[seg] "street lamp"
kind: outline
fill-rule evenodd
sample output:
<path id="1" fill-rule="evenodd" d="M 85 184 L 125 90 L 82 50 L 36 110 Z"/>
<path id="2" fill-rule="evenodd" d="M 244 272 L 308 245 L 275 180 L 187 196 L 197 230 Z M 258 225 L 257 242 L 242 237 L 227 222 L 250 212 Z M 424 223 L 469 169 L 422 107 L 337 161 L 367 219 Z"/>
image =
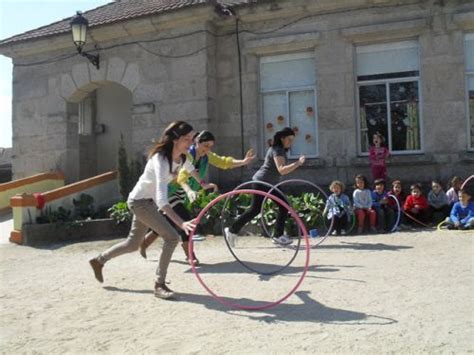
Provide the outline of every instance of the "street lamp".
<path id="1" fill-rule="evenodd" d="M 85 57 L 99 70 L 99 55 L 93 55 L 81 50 L 86 43 L 86 38 L 88 26 L 88 20 L 81 15 L 83 14 L 79 11 L 77 11 L 76 16 L 73 17 L 70 23 L 73 39 L 75 45 L 79 54 Z"/>

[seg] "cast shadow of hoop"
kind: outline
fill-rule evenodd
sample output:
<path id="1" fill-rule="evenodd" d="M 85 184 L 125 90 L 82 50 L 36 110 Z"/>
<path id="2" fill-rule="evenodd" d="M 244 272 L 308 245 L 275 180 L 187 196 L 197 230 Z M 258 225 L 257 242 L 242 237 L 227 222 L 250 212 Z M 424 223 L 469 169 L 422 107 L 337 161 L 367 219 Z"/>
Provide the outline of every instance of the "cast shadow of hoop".
<path id="1" fill-rule="evenodd" d="M 334 308 L 325 305 L 311 298 L 309 291 L 298 291 L 293 294 L 303 303 L 296 304 L 282 303 L 274 307 L 261 310 L 244 310 L 228 308 L 227 306 L 222 304 L 209 295 L 194 294 L 188 293 L 179 293 L 172 302 L 184 302 L 198 304 L 203 306 L 210 310 L 228 313 L 240 317 L 246 317 L 251 320 L 255 321 L 268 323 L 289 322 L 308 322 L 347 325 L 388 325 L 398 323 L 396 319 L 349 310 Z M 247 298 L 240 298 L 222 297 L 223 300 L 230 303 L 244 305 L 248 307 L 259 307 L 267 304 L 269 302 L 251 300 Z M 104 290 L 115 292 L 122 292 L 142 294 L 152 294 L 153 290 L 135 290 L 106 286 Z"/>

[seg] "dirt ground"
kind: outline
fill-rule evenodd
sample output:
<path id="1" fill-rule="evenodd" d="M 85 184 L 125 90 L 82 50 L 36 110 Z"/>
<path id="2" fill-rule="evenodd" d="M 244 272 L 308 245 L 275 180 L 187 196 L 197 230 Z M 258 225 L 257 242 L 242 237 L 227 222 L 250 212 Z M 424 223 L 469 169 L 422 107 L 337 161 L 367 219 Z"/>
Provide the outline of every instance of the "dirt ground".
<path id="1" fill-rule="evenodd" d="M 419 231 L 380 235 L 330 238 L 317 248 L 311 250 L 310 266 L 304 281 L 295 294 L 276 307 L 260 311 L 246 311 L 228 308 L 218 302 L 205 291 L 183 259 L 182 251 L 177 249 L 168 274 L 171 288 L 179 293 L 175 301 L 159 300 L 152 295 L 153 279 L 159 248 L 157 243 L 149 252 L 150 260 L 145 260 L 135 252 L 110 261 L 104 268 L 105 283 L 98 284 L 86 260 L 118 241 L 110 240 L 56 245 L 42 249 L 0 243 L 0 349 L 2 353 L 140 353 L 201 354 L 323 353 L 472 353 L 474 349 L 474 314 L 473 249 L 474 233 L 455 231 Z M 207 264 L 200 268 L 203 278 L 228 301 L 253 306 L 278 299 L 293 287 L 301 275 L 305 252 L 300 250 L 293 264 L 275 276 L 259 276 L 245 269 L 230 256 L 221 236 L 196 243 L 199 258 Z M 241 244 L 239 252 L 246 252 L 257 267 L 280 263 L 293 254 L 293 249 L 277 250 L 261 237 L 253 249 L 251 241 Z"/>

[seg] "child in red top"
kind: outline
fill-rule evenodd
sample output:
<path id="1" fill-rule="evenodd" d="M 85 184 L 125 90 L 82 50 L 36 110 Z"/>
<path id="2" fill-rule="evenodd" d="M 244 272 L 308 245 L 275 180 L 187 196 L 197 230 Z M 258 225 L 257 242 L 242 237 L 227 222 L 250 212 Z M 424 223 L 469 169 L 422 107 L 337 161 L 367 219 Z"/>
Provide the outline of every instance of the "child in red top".
<path id="1" fill-rule="evenodd" d="M 386 160 L 389 156 L 389 150 L 383 145 L 384 141 L 383 135 L 379 131 L 373 135 L 373 145 L 369 149 L 369 161 L 373 180 L 382 179 L 385 181 L 387 180 L 386 165 Z"/>
<path id="2" fill-rule="evenodd" d="M 416 183 L 410 187 L 411 193 L 406 199 L 403 208 L 405 213 L 413 217 L 423 223 L 427 223 L 429 215 L 429 205 L 427 199 L 423 196 L 420 183 Z M 407 218 L 407 222 L 411 224 L 417 224 L 412 218 Z"/>

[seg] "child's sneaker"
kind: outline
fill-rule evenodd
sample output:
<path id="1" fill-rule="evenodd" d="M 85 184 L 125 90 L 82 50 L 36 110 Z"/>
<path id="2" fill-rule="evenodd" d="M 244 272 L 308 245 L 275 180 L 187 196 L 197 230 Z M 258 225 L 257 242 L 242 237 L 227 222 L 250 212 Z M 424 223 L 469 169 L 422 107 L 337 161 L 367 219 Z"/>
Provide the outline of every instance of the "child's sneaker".
<path id="1" fill-rule="evenodd" d="M 346 230 L 342 229 L 341 231 L 341 235 L 345 236 L 347 234 Z"/>

